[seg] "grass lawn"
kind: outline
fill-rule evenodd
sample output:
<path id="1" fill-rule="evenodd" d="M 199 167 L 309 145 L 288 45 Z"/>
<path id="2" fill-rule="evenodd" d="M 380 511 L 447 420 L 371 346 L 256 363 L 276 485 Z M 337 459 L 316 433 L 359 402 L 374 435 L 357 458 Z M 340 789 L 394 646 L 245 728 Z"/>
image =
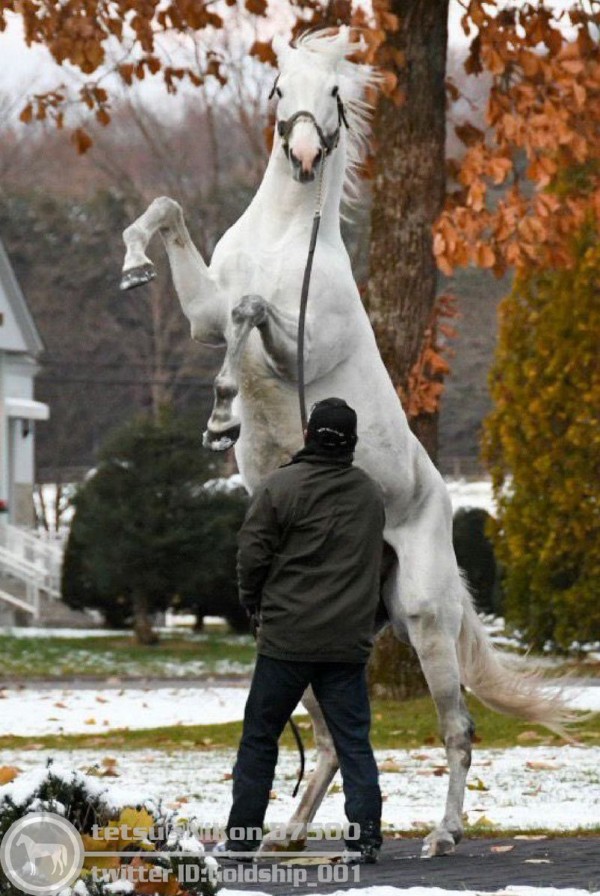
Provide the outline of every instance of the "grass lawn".
<path id="1" fill-rule="evenodd" d="M 103 637 L 18 637 L 8 634 L 0 634 L 0 654 L 3 681 L 32 679 L 55 680 L 78 678 L 91 679 L 114 677 L 124 680 L 149 677 L 171 679 L 203 677 L 213 675 L 232 677 L 251 675 L 255 652 L 252 636 L 229 634 L 218 630 L 204 633 L 164 634 L 158 644 L 149 647 L 140 645 L 128 634 Z"/>
<path id="2" fill-rule="evenodd" d="M 119 729 L 100 734 L 51 735 L 43 736 L 0 736 L 0 747 L 18 750 L 47 748 L 66 749 L 95 747 L 109 750 L 114 748 L 127 749 L 151 748 L 169 750 L 181 749 L 200 750 L 212 750 L 237 747 L 240 738 L 242 723 L 241 721 L 214 725 L 192 725 L 133 730 Z M 428 697 L 400 702 L 385 700 L 373 700 L 372 744 L 377 749 L 410 748 L 441 745 L 433 703 Z M 565 741 L 543 728 L 493 713 L 470 697 L 468 703 L 477 725 L 476 745 L 485 748 L 501 748 L 515 746 L 559 745 Z M 583 723 L 576 733 L 581 743 L 600 744 L 600 713 Z M 307 717 L 299 720 L 306 748 L 313 746 L 312 730 Z M 295 748 L 295 741 L 287 726 L 281 740 L 281 747 Z"/>

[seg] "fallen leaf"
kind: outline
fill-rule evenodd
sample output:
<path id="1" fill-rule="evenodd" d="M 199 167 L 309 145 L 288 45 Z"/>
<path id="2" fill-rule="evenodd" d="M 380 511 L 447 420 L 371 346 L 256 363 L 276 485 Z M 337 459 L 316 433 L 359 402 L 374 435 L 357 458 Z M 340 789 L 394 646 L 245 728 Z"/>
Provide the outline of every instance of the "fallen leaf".
<path id="1" fill-rule="evenodd" d="M 562 768 L 561 764 L 538 760 L 529 760 L 524 764 L 529 768 L 535 770 L 556 770 Z"/>
<path id="2" fill-rule="evenodd" d="M 58 701 L 59 702 L 55 702 L 53 705 L 58 708 L 68 708 L 66 704 L 62 702 Z"/>
<path id="3" fill-rule="evenodd" d="M 528 730 L 523 732 L 517 736 L 517 741 L 524 742 L 536 740 L 542 740 L 544 736 L 534 731 Z"/>
<path id="4" fill-rule="evenodd" d="M 388 758 L 381 762 L 378 768 L 380 772 L 395 773 L 400 772 L 404 769 L 400 764 L 393 759 Z"/>
<path id="5" fill-rule="evenodd" d="M 94 717 L 90 717 L 89 719 L 84 720 L 84 724 L 89 725 L 96 724 L 96 720 Z"/>
<path id="6" fill-rule="evenodd" d="M 512 839 L 519 840 L 527 840 L 532 841 L 543 840 L 548 839 L 548 835 L 542 834 L 534 834 L 530 835 L 526 834 L 522 834 L 520 835 L 515 835 Z"/>
<path id="7" fill-rule="evenodd" d="M 489 789 L 482 781 L 480 778 L 476 778 L 475 782 L 467 784 L 467 788 L 472 791 L 488 791 Z"/>
<path id="8" fill-rule="evenodd" d="M 106 756 L 102 758 L 101 763 L 104 766 L 114 766 L 118 764 L 118 760 L 114 757 L 112 757 Z"/>
<path id="9" fill-rule="evenodd" d="M 510 851 L 514 849 L 514 845 L 504 844 L 496 845 L 490 848 L 491 852 L 496 853 L 504 853 Z"/>
<path id="10" fill-rule="evenodd" d="M 101 703 L 105 703 L 109 702 L 109 700 L 99 695 L 97 695 L 95 699 L 96 699 L 97 702 Z"/>
<path id="11" fill-rule="evenodd" d="M 537 858 L 531 858 L 533 859 L 528 859 L 524 860 L 524 863 L 539 864 L 552 864 L 551 860 L 543 858 L 535 859 Z"/>
<path id="12" fill-rule="evenodd" d="M 6 784 L 12 781 L 20 773 L 21 769 L 15 766 L 0 766 L 0 785 Z"/>
<path id="13" fill-rule="evenodd" d="M 117 823 L 120 828 L 132 833 L 134 829 L 143 830 L 147 833 L 154 823 L 153 816 L 147 810 L 143 809 L 138 810 L 132 807 L 127 807 L 122 809 Z M 125 838 L 123 842 L 128 842 Z"/>

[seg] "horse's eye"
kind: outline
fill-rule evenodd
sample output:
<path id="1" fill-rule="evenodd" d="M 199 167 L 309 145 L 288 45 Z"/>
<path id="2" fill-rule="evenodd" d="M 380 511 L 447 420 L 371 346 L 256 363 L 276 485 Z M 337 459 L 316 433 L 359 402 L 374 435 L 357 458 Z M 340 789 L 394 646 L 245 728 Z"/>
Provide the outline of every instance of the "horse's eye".
<path id="1" fill-rule="evenodd" d="M 332 97 L 336 97 L 338 95 L 339 89 L 338 85 L 337 85 L 332 88 L 331 95 Z"/>
<path id="2" fill-rule="evenodd" d="M 276 86 L 275 91 L 276 95 L 280 98 L 282 97 L 282 92 L 280 88 Z"/>

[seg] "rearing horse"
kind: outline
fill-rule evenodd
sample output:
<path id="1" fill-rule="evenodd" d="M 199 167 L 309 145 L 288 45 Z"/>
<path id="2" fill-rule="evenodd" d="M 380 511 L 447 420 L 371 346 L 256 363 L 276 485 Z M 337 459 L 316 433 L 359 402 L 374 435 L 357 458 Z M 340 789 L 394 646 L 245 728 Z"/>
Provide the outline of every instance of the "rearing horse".
<path id="1" fill-rule="evenodd" d="M 493 709 L 558 729 L 570 716 L 559 697 L 549 697 L 535 674 L 518 674 L 506 666 L 487 638 L 461 577 L 453 551 L 451 505 L 443 480 L 409 427 L 397 395 L 381 359 L 340 232 L 340 204 L 368 138 L 368 110 L 363 97 L 366 87 L 377 79 L 372 69 L 349 62 L 346 57 L 356 50 L 347 30 L 316 32 L 298 39 L 295 47 L 276 43 L 280 72 L 276 84 L 278 124 L 266 173 L 251 204 L 216 246 L 210 266 L 206 265 L 190 238 L 180 205 L 168 198 L 159 198 L 123 233 L 127 249 L 122 286 L 126 289 L 148 281 L 154 269 L 144 250 L 158 230 L 166 248 L 177 293 L 195 340 L 211 344 L 227 343 L 226 357 L 215 382 L 215 402 L 204 439 L 207 446 L 219 450 L 235 444 L 236 459 L 244 482 L 250 493 L 264 476 L 289 458 L 302 444 L 297 391 L 297 339 L 299 298 L 318 189 L 322 189 L 322 222 L 315 253 L 306 320 L 306 404 L 333 395 L 344 398 L 358 411 L 359 437 L 355 459 L 382 487 L 386 503 L 385 537 L 392 559 L 382 585 L 382 598 L 395 635 L 415 648 L 437 710 L 449 769 L 447 802 L 441 823 L 426 837 L 423 852 L 428 857 L 452 852 L 462 833 L 462 809 L 474 727 L 461 693 L 461 682 Z M 302 700 L 312 716 L 318 750 L 317 767 L 290 822 L 294 827 L 311 822 L 338 766 L 331 737 L 311 691 Z"/>

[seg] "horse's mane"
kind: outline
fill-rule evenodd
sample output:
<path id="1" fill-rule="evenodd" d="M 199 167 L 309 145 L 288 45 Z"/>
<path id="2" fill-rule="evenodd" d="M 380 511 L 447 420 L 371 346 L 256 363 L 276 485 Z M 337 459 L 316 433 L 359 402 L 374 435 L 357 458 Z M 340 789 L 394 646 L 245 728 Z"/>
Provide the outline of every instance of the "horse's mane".
<path id="1" fill-rule="evenodd" d="M 364 49 L 363 40 L 350 40 L 350 29 L 325 28 L 306 32 L 297 38 L 293 44 L 296 49 L 310 55 L 309 59 L 315 64 L 315 56 L 327 66 L 335 70 L 340 79 L 340 92 L 349 126 L 347 133 L 347 161 L 344 186 L 344 200 L 351 205 L 357 200 L 359 192 L 359 169 L 369 149 L 373 105 L 365 100 L 365 93 L 369 87 L 377 89 L 381 82 L 381 74 L 371 66 L 350 61 L 347 57 Z"/>

